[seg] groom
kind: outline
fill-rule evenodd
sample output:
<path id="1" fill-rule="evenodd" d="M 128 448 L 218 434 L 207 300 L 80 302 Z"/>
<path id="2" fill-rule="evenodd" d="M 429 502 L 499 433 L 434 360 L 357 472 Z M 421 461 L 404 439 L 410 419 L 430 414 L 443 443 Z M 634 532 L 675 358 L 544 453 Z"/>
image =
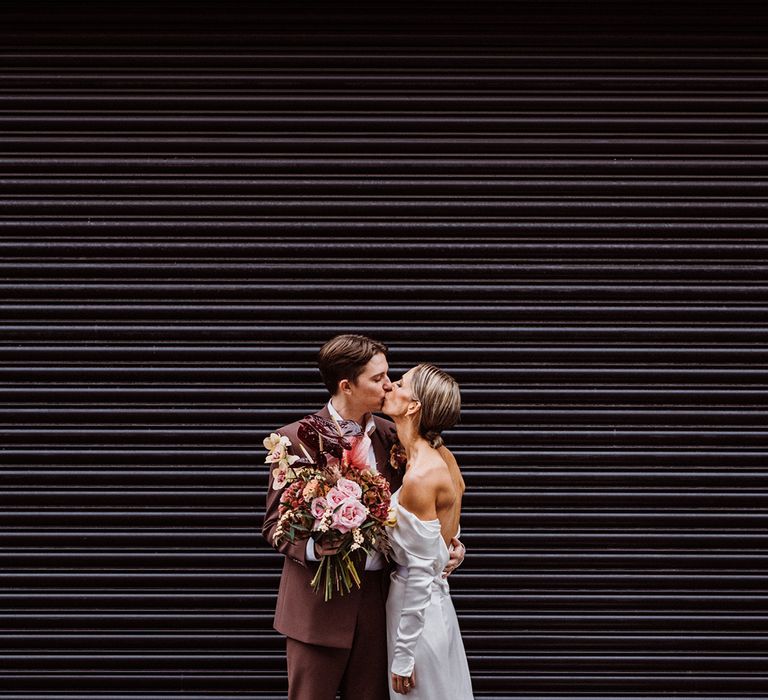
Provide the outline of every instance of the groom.
<path id="1" fill-rule="evenodd" d="M 334 700 L 338 689 L 342 700 L 389 700 L 385 609 L 389 578 L 389 566 L 380 553 L 368 555 L 360 589 L 354 587 L 350 593 L 333 597 L 327 602 L 312 590 L 310 583 L 322 555 L 335 553 L 310 539 L 294 543 L 282 541 L 274 548 L 285 555 L 274 621 L 275 629 L 285 635 L 290 700 Z M 388 376 L 387 346 L 364 336 L 348 334 L 334 337 L 320 349 L 318 363 L 323 382 L 331 394 L 330 400 L 316 415 L 328 419 L 354 421 L 370 436 L 369 465 L 387 477 L 392 493 L 401 486 L 403 475 L 389 463 L 389 451 L 396 438 L 394 424 L 372 414 L 381 409 L 387 392 L 393 389 Z M 281 492 L 272 488 L 272 477 L 270 473 L 265 516 L 261 533 L 272 547 Z M 290 439 L 294 449 L 298 447 L 298 421 L 276 431 Z M 463 560 L 463 547 L 453 550 L 446 571 L 451 572 Z"/>

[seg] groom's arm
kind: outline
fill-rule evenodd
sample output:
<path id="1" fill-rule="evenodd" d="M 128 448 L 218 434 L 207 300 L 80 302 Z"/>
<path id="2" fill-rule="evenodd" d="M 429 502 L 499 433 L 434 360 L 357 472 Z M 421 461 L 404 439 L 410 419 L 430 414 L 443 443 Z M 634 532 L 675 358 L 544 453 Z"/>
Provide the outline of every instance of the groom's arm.
<path id="1" fill-rule="evenodd" d="M 279 519 L 279 503 L 284 489 L 273 489 L 272 464 L 266 464 L 269 470 L 268 487 L 264 520 L 262 526 L 262 535 L 275 550 L 283 554 L 302 566 L 307 567 L 307 541 L 302 539 L 292 542 L 287 539 L 281 539 L 277 545 L 273 540 Z M 279 434 L 285 434 L 281 430 Z M 289 447 L 289 453 L 293 453 Z"/>

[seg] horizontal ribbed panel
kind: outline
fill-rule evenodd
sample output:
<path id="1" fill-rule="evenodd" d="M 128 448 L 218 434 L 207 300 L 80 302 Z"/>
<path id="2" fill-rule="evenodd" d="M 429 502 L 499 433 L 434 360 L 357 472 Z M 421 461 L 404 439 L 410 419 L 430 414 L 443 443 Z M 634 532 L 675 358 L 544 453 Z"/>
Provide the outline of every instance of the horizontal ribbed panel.
<path id="1" fill-rule="evenodd" d="M 451 582 L 478 699 L 694 699 L 768 697 L 768 480 L 768 418 L 767 53 L 760 23 L 749 12 L 546 3 L 349 13 L 344 9 L 230 5 L 70 8 L 37 15 L 19 4 L 4 10 L 0 78 L 0 700 L 271 700 L 286 696 L 284 641 L 270 628 L 282 561 L 259 536 L 266 484 L 262 434 L 318 408 L 326 398 L 313 363 L 318 347 L 339 331 L 365 332 L 389 344 L 393 377 L 422 359 L 438 363 L 457 377 L 465 400 L 461 424 L 447 435 L 468 482 L 462 528 L 469 556 Z"/>

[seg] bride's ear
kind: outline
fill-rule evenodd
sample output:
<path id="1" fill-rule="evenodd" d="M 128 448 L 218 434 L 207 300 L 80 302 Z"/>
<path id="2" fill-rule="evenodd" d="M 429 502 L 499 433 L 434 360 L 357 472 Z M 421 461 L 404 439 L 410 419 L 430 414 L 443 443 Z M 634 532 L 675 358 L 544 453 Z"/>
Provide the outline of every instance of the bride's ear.
<path id="1" fill-rule="evenodd" d="M 410 400 L 409 404 L 405 414 L 406 416 L 415 415 L 421 410 L 421 402 L 417 400 Z"/>

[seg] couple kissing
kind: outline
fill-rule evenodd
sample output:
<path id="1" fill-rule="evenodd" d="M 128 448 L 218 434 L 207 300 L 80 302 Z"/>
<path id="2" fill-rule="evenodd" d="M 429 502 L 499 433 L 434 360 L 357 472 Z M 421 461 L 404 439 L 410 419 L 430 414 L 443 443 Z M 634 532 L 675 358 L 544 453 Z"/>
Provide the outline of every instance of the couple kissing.
<path id="1" fill-rule="evenodd" d="M 464 482 L 455 458 L 443 444 L 441 433 L 459 421 L 460 389 L 452 377 L 433 365 L 419 364 L 393 383 L 388 376 L 387 346 L 362 335 L 346 334 L 333 337 L 319 350 L 318 367 L 331 399 L 316 414 L 281 428 L 265 440 L 271 471 L 262 533 L 269 544 L 285 556 L 273 627 L 285 636 L 290 700 L 334 700 L 339 692 L 342 700 L 390 700 L 406 695 L 415 700 L 465 700 L 473 698 L 467 661 L 446 577 L 464 560 L 459 524 Z"/>

